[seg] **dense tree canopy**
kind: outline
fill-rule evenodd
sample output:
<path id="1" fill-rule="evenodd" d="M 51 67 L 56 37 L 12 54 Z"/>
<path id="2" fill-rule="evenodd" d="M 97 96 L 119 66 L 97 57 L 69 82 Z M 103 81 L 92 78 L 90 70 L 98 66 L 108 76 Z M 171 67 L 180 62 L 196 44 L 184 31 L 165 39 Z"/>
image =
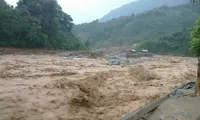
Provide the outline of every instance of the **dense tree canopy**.
<path id="1" fill-rule="evenodd" d="M 90 41 L 91 46 L 96 48 L 101 47 L 117 46 L 124 45 L 128 45 L 148 40 L 154 40 L 158 38 L 158 37 L 170 35 L 177 32 L 181 31 L 184 28 L 190 28 L 200 16 L 200 9 L 198 5 L 194 4 L 189 4 L 185 5 L 182 5 L 174 7 L 170 7 L 164 6 L 142 13 L 136 15 L 132 14 L 131 16 L 121 17 L 120 18 L 111 20 L 103 23 L 96 20 L 90 23 L 86 23 L 78 25 L 76 25 L 73 29 L 74 34 L 78 37 L 83 41 Z"/>
<path id="2" fill-rule="evenodd" d="M 164 36 L 154 40 L 144 41 L 137 45 L 136 48 L 138 50 L 144 49 L 148 49 L 151 52 L 157 53 L 161 53 L 174 54 L 185 55 L 189 56 L 193 54 L 191 53 L 190 48 L 190 43 L 189 45 L 190 39 L 190 34 L 189 30 L 185 29 L 184 28 L 181 32 L 173 33 L 173 34 L 168 36 Z"/>
<path id="3" fill-rule="evenodd" d="M 191 40 L 192 38 L 191 43 L 191 50 L 193 51 L 196 56 L 200 57 L 200 18 L 197 22 L 197 26 L 193 27 L 191 33 Z"/>
<path id="4" fill-rule="evenodd" d="M 161 37 L 157 39 L 146 41 L 142 42 L 136 46 L 136 49 L 139 50 L 143 49 L 147 49 L 152 52 L 159 53 L 177 54 L 189 55 L 193 55 L 192 52 L 197 56 L 199 57 L 200 55 L 200 18 L 197 22 L 197 25 L 190 30 L 184 29 L 180 32 L 175 33 L 170 36 L 167 36 Z M 189 0 L 193 3 L 199 3 L 198 1 L 194 0 Z"/>
<path id="5" fill-rule="evenodd" d="M 73 21 L 70 15 L 63 12 L 61 7 L 58 5 L 57 0 L 19 0 L 17 4 L 16 8 L 10 7 L 4 0 L 0 0 L 0 46 L 22 47 L 27 48 L 37 48 L 60 49 L 83 49 L 84 47 L 79 40 L 77 40 L 71 32 L 73 25 Z"/>

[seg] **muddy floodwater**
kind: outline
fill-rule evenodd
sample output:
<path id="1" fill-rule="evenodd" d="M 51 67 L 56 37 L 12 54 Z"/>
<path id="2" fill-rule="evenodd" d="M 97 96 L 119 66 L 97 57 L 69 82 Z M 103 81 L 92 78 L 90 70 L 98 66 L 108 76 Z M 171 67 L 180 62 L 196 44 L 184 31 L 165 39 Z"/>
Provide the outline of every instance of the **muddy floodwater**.
<path id="1" fill-rule="evenodd" d="M 0 120 L 119 120 L 125 113 L 133 111 L 142 106 L 148 103 L 152 100 L 168 93 L 177 86 L 195 79 L 196 75 L 197 60 L 194 58 L 181 57 L 161 56 L 158 60 L 150 61 L 132 65 L 107 65 L 107 61 L 104 59 L 73 58 L 55 55 L 0 55 Z"/>

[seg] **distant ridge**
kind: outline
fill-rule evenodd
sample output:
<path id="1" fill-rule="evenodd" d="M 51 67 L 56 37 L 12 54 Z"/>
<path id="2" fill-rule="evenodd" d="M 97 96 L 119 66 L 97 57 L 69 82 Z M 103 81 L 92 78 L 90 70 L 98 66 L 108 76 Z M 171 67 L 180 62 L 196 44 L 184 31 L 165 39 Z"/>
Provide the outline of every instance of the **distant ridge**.
<path id="1" fill-rule="evenodd" d="M 174 6 L 181 5 L 189 3 L 189 0 L 139 0 L 132 2 L 128 4 L 122 6 L 118 8 L 113 10 L 104 16 L 98 21 L 103 22 L 107 22 L 105 21 L 111 20 L 115 18 L 119 18 L 121 16 L 128 16 L 132 14 L 136 14 L 141 13 L 145 11 L 151 10 L 155 8 L 157 8 L 163 6 Z"/>
<path id="2" fill-rule="evenodd" d="M 164 6 L 147 11 L 139 14 L 122 17 L 104 22 L 100 22 L 96 20 L 90 23 L 81 24 L 79 25 L 75 25 L 73 29 L 73 33 L 83 42 L 89 41 L 91 46 L 95 48 L 107 47 L 112 46 L 117 46 L 128 45 L 138 43 L 143 41 L 154 40 L 158 39 L 159 37 L 171 35 L 174 33 L 180 32 L 181 30 L 185 28 L 189 28 L 194 25 L 197 19 L 199 18 L 200 14 L 200 8 L 198 4 L 191 4 L 187 4 L 170 7 Z"/>

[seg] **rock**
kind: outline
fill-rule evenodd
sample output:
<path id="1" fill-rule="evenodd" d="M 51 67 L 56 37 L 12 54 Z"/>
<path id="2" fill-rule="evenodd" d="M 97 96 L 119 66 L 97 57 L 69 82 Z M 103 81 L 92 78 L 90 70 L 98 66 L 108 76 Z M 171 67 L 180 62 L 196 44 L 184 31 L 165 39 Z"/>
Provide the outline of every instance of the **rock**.
<path id="1" fill-rule="evenodd" d="M 169 97 L 170 99 L 177 98 L 177 96 L 171 95 L 169 95 Z"/>
<path id="2" fill-rule="evenodd" d="M 190 82 L 186 84 L 185 84 L 180 87 L 177 88 L 170 92 L 170 97 L 174 97 L 172 96 L 177 97 L 190 96 L 194 96 L 195 92 L 194 93 L 195 89 L 195 82 Z"/>
<path id="3" fill-rule="evenodd" d="M 116 57 L 112 57 L 108 59 L 108 64 L 111 65 L 120 65 L 121 63 L 121 61 L 119 57 L 115 56 Z"/>
<path id="4" fill-rule="evenodd" d="M 170 95 L 176 95 L 177 89 L 173 90 L 170 92 Z"/>
<path id="5" fill-rule="evenodd" d="M 175 95 L 179 97 L 183 97 L 184 95 L 185 90 L 183 89 L 179 89 L 177 90 Z"/>
<path id="6" fill-rule="evenodd" d="M 193 96 L 194 94 L 194 90 L 190 89 L 178 89 L 173 91 L 172 91 L 170 95 L 170 97 L 174 96 L 178 97 L 189 96 Z"/>

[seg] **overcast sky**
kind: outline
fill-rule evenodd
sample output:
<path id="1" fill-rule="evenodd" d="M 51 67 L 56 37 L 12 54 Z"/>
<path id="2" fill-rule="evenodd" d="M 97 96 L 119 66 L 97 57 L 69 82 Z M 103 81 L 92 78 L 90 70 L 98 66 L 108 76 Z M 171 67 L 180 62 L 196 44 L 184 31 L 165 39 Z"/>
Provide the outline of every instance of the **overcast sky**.
<path id="1" fill-rule="evenodd" d="M 106 14 L 110 12 L 110 11 L 123 5 L 129 3 L 135 0 L 58 0 L 58 2 L 62 7 L 65 12 L 72 16 L 74 23 L 78 24 L 81 23 L 86 22 L 90 22 L 94 20 L 98 19 L 102 17 Z M 8 3 L 12 5 L 16 5 L 16 2 L 19 0 L 6 0 L 7 2 Z"/>

